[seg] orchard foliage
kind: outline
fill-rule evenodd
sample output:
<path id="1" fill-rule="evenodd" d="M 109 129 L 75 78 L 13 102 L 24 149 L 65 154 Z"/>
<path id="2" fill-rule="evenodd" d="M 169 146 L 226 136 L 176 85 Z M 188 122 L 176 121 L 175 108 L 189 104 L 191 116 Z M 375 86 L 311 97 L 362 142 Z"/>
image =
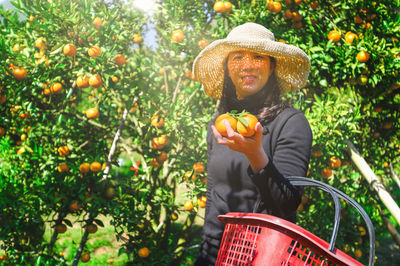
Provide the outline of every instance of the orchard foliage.
<path id="1" fill-rule="evenodd" d="M 303 90 L 283 96 L 306 114 L 312 128 L 314 141 L 309 177 L 329 183 L 359 201 L 372 218 L 379 241 L 388 235 L 378 211 L 384 208 L 349 162 L 346 153 L 346 140 L 352 141 L 389 188 L 393 183 L 388 177 L 388 164 L 393 163 L 398 172 L 399 142 L 399 73 L 400 68 L 399 25 L 399 4 L 395 1 L 292 1 L 219 1 L 169 0 L 159 1 L 151 17 L 132 9 L 130 1 L 60 0 L 47 1 L 19 0 L 13 4 L 26 18 L 19 19 L 17 13 L 1 9 L 0 68 L 0 219 L 0 242 L 9 262 L 18 264 L 45 261 L 51 264 L 72 263 L 56 253 L 54 248 L 59 234 L 77 223 L 85 233 L 76 259 L 87 260 L 90 252 L 84 243 L 95 225 L 104 226 L 98 215 L 111 216 L 117 239 L 122 241 L 121 253 L 127 253 L 132 264 L 179 264 L 198 233 L 193 227 L 194 222 L 202 221 L 197 212 L 205 206 L 206 129 L 218 103 L 205 95 L 200 84 L 193 79 L 192 64 L 197 54 L 213 40 L 224 38 L 233 27 L 248 21 L 263 24 L 273 32 L 277 40 L 301 47 L 311 58 L 311 69 L 308 85 Z M 319 191 L 307 190 L 299 210 L 299 224 L 325 239 L 329 239 L 332 226 L 333 208 L 328 197 Z M 344 206 L 337 246 L 363 262 L 368 258 L 368 244 L 365 226 L 358 215 Z M 121 119 L 128 112 L 114 156 L 108 160 L 110 148 Z M 143 43 L 149 19 L 157 32 L 154 49 Z M 43 236 L 46 225 L 52 228 L 52 238 L 48 242 Z M 388 260 L 378 246 L 378 260 Z M 101 175 L 106 166 L 111 167 L 109 176 Z"/>

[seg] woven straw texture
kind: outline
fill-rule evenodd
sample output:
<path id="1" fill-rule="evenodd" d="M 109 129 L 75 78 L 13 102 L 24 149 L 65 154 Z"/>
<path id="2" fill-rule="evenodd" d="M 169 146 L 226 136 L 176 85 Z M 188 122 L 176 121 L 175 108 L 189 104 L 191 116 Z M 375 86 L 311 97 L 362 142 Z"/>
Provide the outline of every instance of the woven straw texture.
<path id="1" fill-rule="evenodd" d="M 233 29 L 225 39 L 216 40 L 202 50 L 196 58 L 193 65 L 193 72 L 196 80 L 201 82 L 206 94 L 213 98 L 220 99 L 222 95 L 223 84 L 224 80 L 224 70 L 225 61 L 229 53 L 233 51 L 247 50 L 274 57 L 276 61 L 275 73 L 282 93 L 298 90 L 306 85 L 310 67 L 310 60 L 306 53 L 298 47 L 275 41 L 273 33 L 261 25 L 254 23 L 246 23 Z"/>

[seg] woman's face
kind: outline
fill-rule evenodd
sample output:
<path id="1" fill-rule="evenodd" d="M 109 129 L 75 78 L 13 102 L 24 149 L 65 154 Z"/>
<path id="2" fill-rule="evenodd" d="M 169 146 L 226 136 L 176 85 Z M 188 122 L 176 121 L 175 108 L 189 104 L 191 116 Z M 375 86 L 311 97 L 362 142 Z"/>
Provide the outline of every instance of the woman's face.
<path id="1" fill-rule="evenodd" d="M 262 89 L 267 82 L 270 76 L 273 71 L 273 66 L 271 63 L 270 57 L 268 56 L 253 52 L 247 51 L 234 51 L 229 54 L 227 64 L 229 77 L 230 77 L 236 89 L 237 98 L 242 99 L 246 97 L 256 93 Z"/>

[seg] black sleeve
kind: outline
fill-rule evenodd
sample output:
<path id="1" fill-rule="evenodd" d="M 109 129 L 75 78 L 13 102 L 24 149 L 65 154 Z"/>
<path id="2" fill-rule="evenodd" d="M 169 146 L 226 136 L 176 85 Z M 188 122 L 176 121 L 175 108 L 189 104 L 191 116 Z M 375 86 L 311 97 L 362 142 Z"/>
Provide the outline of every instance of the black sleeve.
<path id="1" fill-rule="evenodd" d="M 312 141 L 312 133 L 307 120 L 302 113 L 297 113 L 289 118 L 280 131 L 277 141 L 273 157 L 269 159 L 267 166 L 258 173 L 253 173 L 250 166 L 248 172 L 250 177 L 259 189 L 263 202 L 273 215 L 286 218 L 294 214 L 301 200 L 301 190 L 291 185 L 285 178 L 285 176 L 306 176 L 310 156 Z"/>

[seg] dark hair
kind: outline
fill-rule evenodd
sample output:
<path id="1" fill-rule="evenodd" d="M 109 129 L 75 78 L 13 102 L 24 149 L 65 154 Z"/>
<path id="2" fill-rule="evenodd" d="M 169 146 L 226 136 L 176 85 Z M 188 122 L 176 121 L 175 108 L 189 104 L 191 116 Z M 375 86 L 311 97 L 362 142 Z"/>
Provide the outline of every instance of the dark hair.
<path id="1" fill-rule="evenodd" d="M 234 110 L 241 111 L 244 109 L 249 112 L 255 115 L 264 128 L 264 134 L 268 133 L 265 125 L 274 120 L 276 116 L 286 108 L 290 106 L 288 102 L 282 100 L 281 95 L 280 97 L 281 92 L 275 73 L 275 71 L 271 73 L 270 77 L 264 87 L 254 95 L 248 97 L 243 100 L 238 100 L 236 96 L 236 90 L 234 85 L 228 74 L 226 63 L 225 65 L 224 85 L 219 110 L 220 114 Z M 271 64 L 275 64 L 275 59 L 270 56 Z"/>

